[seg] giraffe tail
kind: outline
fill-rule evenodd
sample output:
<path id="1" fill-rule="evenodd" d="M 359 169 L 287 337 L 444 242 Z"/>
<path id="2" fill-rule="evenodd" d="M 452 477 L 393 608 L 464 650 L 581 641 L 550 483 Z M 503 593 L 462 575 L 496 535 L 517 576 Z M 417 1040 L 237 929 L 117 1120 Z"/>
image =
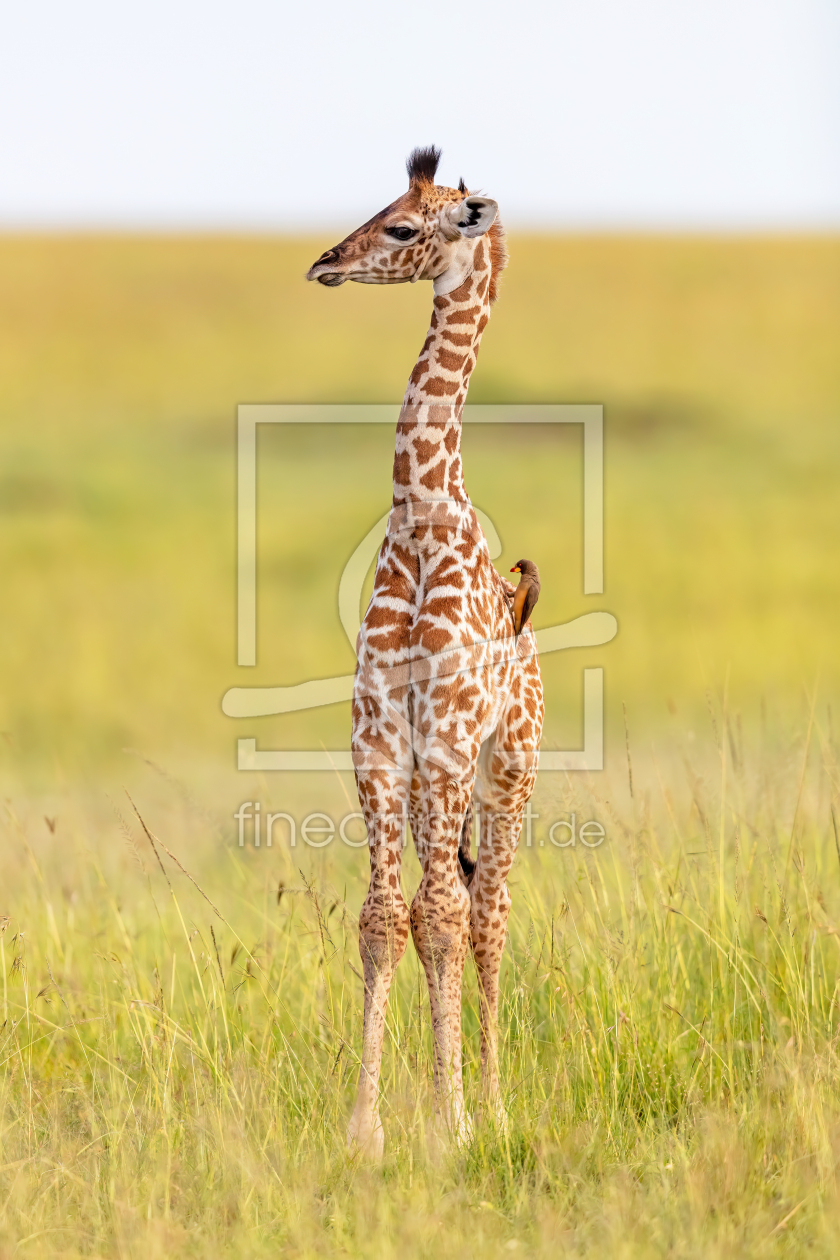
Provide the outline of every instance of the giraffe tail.
<path id="1" fill-rule="evenodd" d="M 473 811 L 471 804 L 467 809 L 464 819 L 459 843 L 458 856 L 460 866 L 467 883 L 469 883 L 475 869 L 476 863 L 471 856 L 471 840 Z"/>

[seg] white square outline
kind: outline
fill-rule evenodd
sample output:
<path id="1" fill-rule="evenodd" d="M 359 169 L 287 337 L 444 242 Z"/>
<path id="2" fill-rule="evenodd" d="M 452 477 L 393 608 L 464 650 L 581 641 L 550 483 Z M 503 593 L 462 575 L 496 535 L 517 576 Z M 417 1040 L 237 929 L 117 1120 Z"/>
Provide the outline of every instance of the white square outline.
<path id="1" fill-rule="evenodd" d="M 258 423 L 306 424 L 367 423 L 390 424 L 395 430 L 400 406 L 383 404 L 240 404 L 238 408 L 237 451 L 237 665 L 244 667 L 256 666 L 256 433 Z M 583 476 L 583 546 L 584 594 L 603 594 L 603 487 L 604 479 L 603 406 L 599 404 L 465 404 L 463 423 L 500 424 L 582 424 L 584 429 Z M 603 668 L 583 670 L 584 746 L 582 750 L 540 750 L 539 771 L 603 770 Z M 354 770 L 350 750 L 257 750 L 255 737 L 237 739 L 237 769 L 255 771 Z M 616 632 L 615 619 L 604 613 L 599 615 L 613 624 L 596 642 L 608 642 Z M 537 633 L 538 647 L 543 653 L 568 644 L 540 642 L 546 631 Z M 560 626 L 548 628 L 548 634 L 564 630 Z M 238 692 L 258 689 L 233 689 Z"/>

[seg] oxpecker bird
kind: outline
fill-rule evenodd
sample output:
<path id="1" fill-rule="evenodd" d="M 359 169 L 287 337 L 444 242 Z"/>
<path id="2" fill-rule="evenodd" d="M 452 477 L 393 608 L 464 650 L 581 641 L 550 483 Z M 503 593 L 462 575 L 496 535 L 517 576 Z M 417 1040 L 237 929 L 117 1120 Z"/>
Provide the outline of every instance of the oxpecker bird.
<path id="1" fill-rule="evenodd" d="M 530 560 L 522 559 L 511 568 L 511 573 L 519 572 L 520 580 L 514 595 L 512 609 L 516 636 L 519 635 L 527 622 L 537 602 L 540 592 L 540 582 L 538 566 Z"/>

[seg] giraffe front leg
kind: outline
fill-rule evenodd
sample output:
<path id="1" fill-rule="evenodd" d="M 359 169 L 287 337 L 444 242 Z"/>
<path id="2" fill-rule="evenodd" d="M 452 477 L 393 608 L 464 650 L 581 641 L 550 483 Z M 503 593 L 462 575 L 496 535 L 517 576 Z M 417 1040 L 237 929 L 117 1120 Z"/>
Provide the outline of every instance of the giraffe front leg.
<path id="1" fill-rule="evenodd" d="M 457 852 L 464 811 L 458 804 L 450 814 L 431 814 L 425 810 L 422 822 L 423 839 L 418 848 L 424 874 L 411 907 L 411 927 L 413 939 L 427 979 L 435 1047 L 435 1087 L 438 1113 L 449 1132 L 460 1142 L 466 1137 L 467 1127 L 463 1091 L 461 1033 L 461 993 L 464 968 L 469 941 L 469 895 L 460 878 Z"/>
<path id="2" fill-rule="evenodd" d="M 409 911 L 400 887 L 403 828 L 402 819 L 398 817 L 383 818 L 368 814 L 366 809 L 371 865 L 370 887 L 359 918 L 359 945 L 365 985 L 363 1042 L 357 1099 L 348 1127 L 348 1146 L 374 1158 L 381 1158 L 384 1148 L 384 1137 L 379 1110 L 379 1088 L 387 1002 L 394 973 L 406 947 L 409 929 Z"/>

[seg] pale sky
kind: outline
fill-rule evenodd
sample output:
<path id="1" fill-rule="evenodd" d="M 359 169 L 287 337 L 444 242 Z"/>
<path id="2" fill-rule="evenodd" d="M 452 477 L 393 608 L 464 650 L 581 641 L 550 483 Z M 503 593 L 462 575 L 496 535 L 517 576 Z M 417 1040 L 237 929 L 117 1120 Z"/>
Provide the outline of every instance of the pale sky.
<path id="1" fill-rule="evenodd" d="M 405 190 L 404 157 L 415 144 L 438 143 L 445 151 L 438 181 L 455 184 L 459 176 L 498 200 L 506 223 L 578 229 L 840 228 L 840 0 L 586 0 L 393 3 L 375 7 L 325 0 L 280 4 L 265 0 L 71 0 L 34 0 L 5 7 L 0 47 L 0 227 L 81 227 L 273 229 L 355 225 Z"/>

